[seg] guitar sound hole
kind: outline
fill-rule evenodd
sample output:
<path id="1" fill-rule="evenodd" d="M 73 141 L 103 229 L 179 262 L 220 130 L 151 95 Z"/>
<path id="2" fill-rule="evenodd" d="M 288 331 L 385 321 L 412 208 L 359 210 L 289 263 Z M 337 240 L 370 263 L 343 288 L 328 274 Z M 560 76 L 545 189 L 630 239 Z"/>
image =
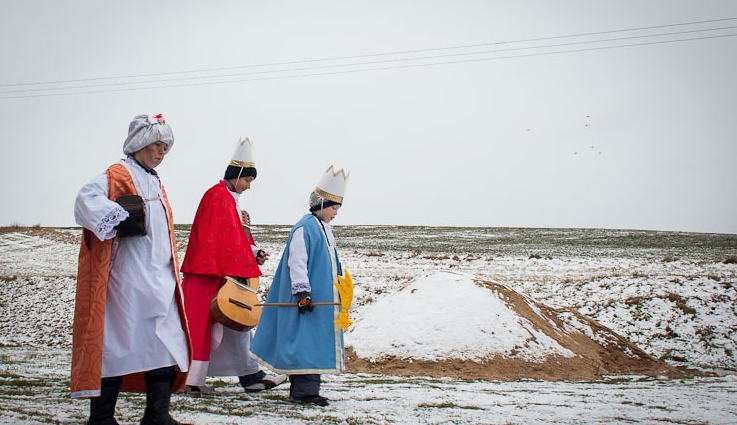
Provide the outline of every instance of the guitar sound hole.
<path id="1" fill-rule="evenodd" d="M 252 310 L 252 307 L 245 304 L 239 301 L 232 298 L 229 298 L 229 302 L 236 305 L 236 306 L 247 309 L 248 310 Z"/>

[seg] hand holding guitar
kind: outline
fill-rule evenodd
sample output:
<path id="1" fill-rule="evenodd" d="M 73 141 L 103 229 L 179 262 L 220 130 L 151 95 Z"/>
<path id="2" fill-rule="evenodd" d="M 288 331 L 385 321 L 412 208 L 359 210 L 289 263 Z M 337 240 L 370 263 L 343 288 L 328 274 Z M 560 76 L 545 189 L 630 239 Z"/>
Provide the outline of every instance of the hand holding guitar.
<path id="1" fill-rule="evenodd" d="M 241 213 L 242 222 L 245 230 L 250 238 L 252 239 L 251 230 L 251 223 L 250 214 L 246 210 L 242 210 Z M 263 265 L 270 256 L 271 255 L 267 252 L 259 249 L 257 254 L 256 259 L 259 265 Z"/>
<path id="2" fill-rule="evenodd" d="M 242 223 L 245 228 L 245 229 L 249 234 L 251 231 L 251 225 L 250 214 L 245 210 L 241 210 L 241 215 Z"/>
<path id="3" fill-rule="evenodd" d="M 270 254 L 263 250 L 259 250 L 257 254 L 257 255 L 256 259 L 259 265 L 263 265 L 268 258 L 269 260 Z"/>

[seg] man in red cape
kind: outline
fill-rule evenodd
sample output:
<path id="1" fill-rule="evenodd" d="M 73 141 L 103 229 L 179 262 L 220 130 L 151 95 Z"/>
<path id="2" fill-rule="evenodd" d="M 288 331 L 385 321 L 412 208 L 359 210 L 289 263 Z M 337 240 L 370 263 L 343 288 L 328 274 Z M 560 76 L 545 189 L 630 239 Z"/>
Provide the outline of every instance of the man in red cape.
<path id="1" fill-rule="evenodd" d="M 271 388 L 285 381 L 285 375 L 268 376 L 261 369 L 259 364 L 248 355 L 252 334 L 250 330 L 241 332 L 225 327 L 214 319 L 209 310 L 210 300 L 217 294 L 224 276 L 247 278 L 259 277 L 261 273 L 258 266 L 268 259 L 269 254 L 257 248 L 250 232 L 244 231 L 244 224 L 250 229 L 250 220 L 247 213 L 240 208 L 238 201 L 239 195 L 249 188 L 257 174 L 252 155 L 252 142 L 247 139 L 239 142 L 233 157 L 226 170 L 224 178 L 206 192 L 199 205 L 192 227 L 185 257 L 182 267 L 185 310 L 189 323 L 193 349 L 193 360 L 186 383 L 188 393 L 213 394 L 215 390 L 205 385 L 206 376 L 239 376 L 240 383 L 246 391 L 258 391 Z"/>

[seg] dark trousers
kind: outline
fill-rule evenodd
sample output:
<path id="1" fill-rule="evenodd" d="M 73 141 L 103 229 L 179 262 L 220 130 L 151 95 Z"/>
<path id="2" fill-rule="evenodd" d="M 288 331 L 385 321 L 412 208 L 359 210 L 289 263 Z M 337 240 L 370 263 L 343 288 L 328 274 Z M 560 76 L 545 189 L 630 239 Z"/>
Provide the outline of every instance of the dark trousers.
<path id="1" fill-rule="evenodd" d="M 319 395 L 321 376 L 318 374 L 298 374 L 294 375 L 289 375 L 290 385 L 290 397 L 302 397 Z"/>
<path id="2" fill-rule="evenodd" d="M 261 370 L 253 374 L 247 375 L 243 375 L 239 376 L 239 382 L 244 388 L 250 385 L 260 382 L 267 374 Z"/>
<path id="3" fill-rule="evenodd" d="M 172 385 L 176 377 L 178 367 L 170 366 L 149 371 L 145 374 L 147 406 L 141 424 L 158 423 L 175 423 L 168 413 Z M 89 420 L 87 425 L 118 425 L 114 417 L 118 393 L 123 381 L 123 376 L 101 378 L 101 395 L 91 399 Z"/>
<path id="4" fill-rule="evenodd" d="M 170 366 L 152 370 L 147 372 L 146 375 L 163 378 L 175 378 L 178 372 L 177 373 L 178 368 L 175 366 Z M 123 380 L 122 376 L 118 376 L 114 377 L 101 378 L 101 383 L 103 388 L 112 388 L 119 389 L 122 384 Z"/>

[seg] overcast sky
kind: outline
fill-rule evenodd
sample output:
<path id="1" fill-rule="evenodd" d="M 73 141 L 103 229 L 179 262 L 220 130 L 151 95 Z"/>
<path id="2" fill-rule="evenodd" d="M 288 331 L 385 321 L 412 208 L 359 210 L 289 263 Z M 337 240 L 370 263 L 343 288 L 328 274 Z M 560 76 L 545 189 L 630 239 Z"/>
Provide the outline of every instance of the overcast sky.
<path id="1" fill-rule="evenodd" d="M 526 227 L 584 227 L 737 233 L 737 78 L 737 2 L 733 1 L 308 1 L 108 2 L 3 0 L 0 21 L 0 183 L 3 192 L 0 225 L 74 226 L 73 201 L 81 186 L 121 158 L 129 121 L 138 113 L 163 114 L 175 135 L 175 145 L 159 168 L 178 223 L 191 223 L 202 194 L 220 179 L 240 136 L 254 141 L 258 178 L 240 200 L 256 224 L 292 224 L 305 212 L 309 194 L 329 164 L 349 170 L 351 179 L 336 224 L 381 224 Z"/>

